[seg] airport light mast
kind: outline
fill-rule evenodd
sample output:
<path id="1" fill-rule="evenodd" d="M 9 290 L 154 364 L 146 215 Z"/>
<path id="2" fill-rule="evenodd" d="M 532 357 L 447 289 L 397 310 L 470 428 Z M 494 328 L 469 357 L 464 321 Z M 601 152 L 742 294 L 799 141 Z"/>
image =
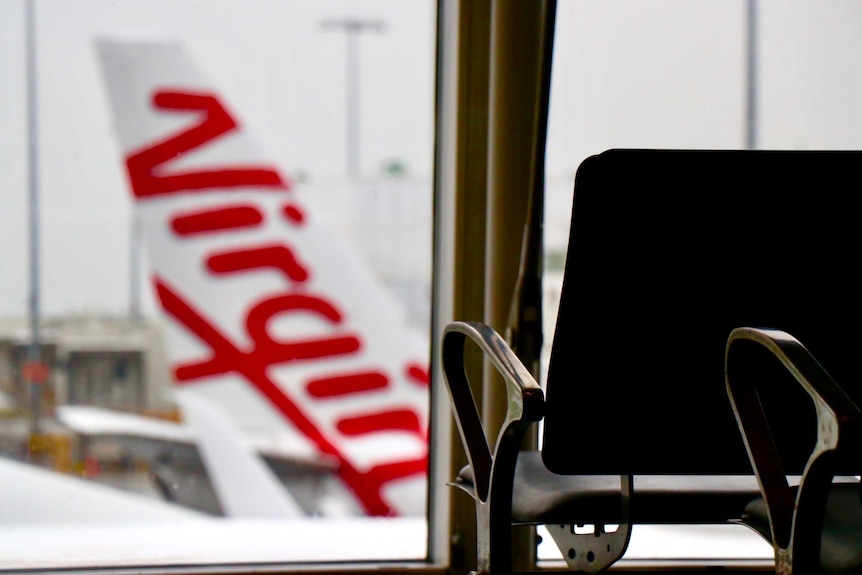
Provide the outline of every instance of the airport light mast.
<path id="1" fill-rule="evenodd" d="M 354 181 L 358 179 L 360 174 L 360 147 L 359 140 L 360 128 L 359 124 L 360 104 L 359 79 L 360 49 L 359 36 L 365 32 L 381 33 L 385 28 L 385 22 L 378 20 L 367 20 L 347 17 L 338 19 L 327 19 L 322 22 L 322 29 L 327 30 L 335 29 L 345 33 L 346 43 L 346 118 L 347 125 L 346 136 L 346 149 L 347 171 L 349 179 Z"/>
<path id="2" fill-rule="evenodd" d="M 747 0 L 746 13 L 746 54 L 747 58 L 746 67 L 746 143 L 746 149 L 755 150 L 758 144 L 757 139 L 757 9 L 756 0 Z"/>
<path id="3" fill-rule="evenodd" d="M 26 359 L 22 373 L 28 399 L 30 446 L 31 452 L 35 445 L 34 441 L 40 434 L 41 399 L 42 387 L 48 381 L 48 370 L 42 359 L 40 326 L 41 314 L 40 306 L 39 211 L 39 149 L 37 118 L 38 111 L 37 100 L 37 89 L 35 0 L 28 0 L 26 4 L 26 75 L 27 85 L 28 159 L 29 251 L 29 306 L 30 338 Z"/>

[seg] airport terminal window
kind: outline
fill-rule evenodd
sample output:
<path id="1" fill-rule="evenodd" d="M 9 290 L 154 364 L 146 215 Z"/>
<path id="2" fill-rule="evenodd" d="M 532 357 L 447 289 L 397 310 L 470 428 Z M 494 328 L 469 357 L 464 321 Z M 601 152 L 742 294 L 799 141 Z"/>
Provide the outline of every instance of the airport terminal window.
<path id="1" fill-rule="evenodd" d="M 610 148 L 767 149 L 862 149 L 862 65 L 862 10 L 859 6 L 761 0 L 693 3 L 674 0 L 619 0 L 607 1 L 559 0 L 557 13 L 547 152 L 545 210 L 545 341 L 549 346 L 559 298 L 575 172 L 582 159 Z M 647 526 L 636 528 L 624 563 L 666 558 L 704 559 L 772 561 L 772 548 L 744 527 L 726 526 L 720 545 L 710 538 L 714 527 L 677 529 Z M 543 546 L 539 556 L 560 557 L 555 549 Z M 754 36 L 753 49 L 749 50 L 749 32 Z"/>
<path id="2" fill-rule="evenodd" d="M 436 3 L 425 0 L 316 1 L 309 0 L 205 1 L 16 0 L 0 4 L 0 198 L 0 510 L 0 570 L 91 567 L 281 564 L 293 562 L 423 560 L 428 554 L 424 486 L 427 404 Z M 614 147 L 860 149 L 861 9 L 846 3 L 814 7 L 803 0 L 687 3 L 681 0 L 559 0 L 546 165 L 545 227 L 545 342 L 551 342 L 575 170 L 584 157 Z M 771 560 L 771 549 L 743 528 L 733 527 L 716 546 L 710 529 L 636 531 L 625 562 L 683 558 Z M 756 50 L 747 51 L 747 8 L 756 7 Z M 546 536 L 538 556 L 550 562 L 559 557 Z M 404 351 L 381 360 L 377 345 Z M 239 486 L 228 472 L 243 469 Z M 756 83 L 746 83 L 751 63 Z"/>
<path id="3" fill-rule="evenodd" d="M 0 4 L 0 190 L 0 470 L 0 570 L 30 568 L 369 561 L 423 561 L 427 556 L 427 482 L 432 182 L 437 4 L 431 0 L 316 1 L 311 0 L 211 1 L 17 0 Z"/>

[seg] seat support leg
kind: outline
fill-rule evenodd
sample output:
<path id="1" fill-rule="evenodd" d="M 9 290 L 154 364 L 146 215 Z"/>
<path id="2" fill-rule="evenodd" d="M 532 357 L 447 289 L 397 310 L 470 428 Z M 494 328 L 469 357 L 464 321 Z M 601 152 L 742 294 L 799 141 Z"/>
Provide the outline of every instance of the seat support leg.
<path id="1" fill-rule="evenodd" d="M 551 535 L 571 570 L 588 574 L 602 572 L 621 558 L 628 546 L 631 535 L 630 508 L 632 481 L 632 476 L 621 476 L 621 520 L 615 531 L 607 531 L 605 525 L 595 525 L 592 533 L 578 533 L 575 525 L 545 525 Z"/>

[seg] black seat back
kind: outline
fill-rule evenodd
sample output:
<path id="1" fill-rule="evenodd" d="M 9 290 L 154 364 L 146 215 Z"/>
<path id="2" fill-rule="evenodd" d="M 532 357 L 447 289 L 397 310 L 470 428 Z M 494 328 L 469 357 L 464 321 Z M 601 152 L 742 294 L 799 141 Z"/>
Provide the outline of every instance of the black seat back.
<path id="1" fill-rule="evenodd" d="M 862 152 L 612 150 L 585 160 L 576 176 L 572 222 L 562 294 L 547 382 L 547 411 L 544 425 L 543 456 L 548 469 L 563 474 L 748 474 L 752 472 L 726 395 L 723 372 L 725 343 L 732 328 L 742 326 L 781 328 L 798 338 L 841 385 L 853 385 L 855 356 L 860 349 L 862 213 L 858 207 Z M 787 440 L 788 473 L 800 473 L 813 441 L 812 419 L 776 421 Z M 764 403 L 809 402 L 795 386 L 776 381 L 774 391 L 764 393 Z"/>

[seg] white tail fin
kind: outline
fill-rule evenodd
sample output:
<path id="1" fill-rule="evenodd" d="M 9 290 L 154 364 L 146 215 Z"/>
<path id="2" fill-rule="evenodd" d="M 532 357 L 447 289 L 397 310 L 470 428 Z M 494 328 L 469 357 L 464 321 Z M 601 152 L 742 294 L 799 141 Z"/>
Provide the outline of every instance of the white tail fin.
<path id="1" fill-rule="evenodd" d="M 398 303 L 379 284 L 350 247 L 339 241 L 287 180 L 258 149 L 245 128 L 215 90 L 196 69 L 179 43 L 100 41 L 98 45 L 124 161 L 153 272 L 153 280 L 168 326 L 168 344 L 176 385 L 205 395 L 226 409 L 243 432 L 274 437 L 300 433 L 321 456 L 338 461 L 339 474 L 368 515 L 424 514 L 427 458 L 428 389 L 427 345 L 412 332 Z"/>

